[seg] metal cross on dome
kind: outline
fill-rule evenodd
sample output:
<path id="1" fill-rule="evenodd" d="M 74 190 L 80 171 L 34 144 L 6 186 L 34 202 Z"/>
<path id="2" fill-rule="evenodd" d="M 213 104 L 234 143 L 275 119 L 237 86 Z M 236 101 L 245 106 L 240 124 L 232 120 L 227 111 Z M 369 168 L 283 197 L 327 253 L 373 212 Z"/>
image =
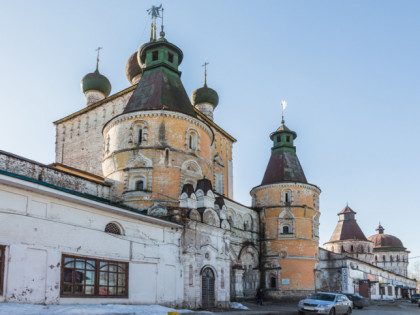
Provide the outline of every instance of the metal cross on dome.
<path id="1" fill-rule="evenodd" d="M 104 48 L 103 47 L 99 47 L 96 49 L 94 50 L 97 51 L 97 59 L 96 70 L 98 70 L 98 66 L 99 60 L 100 50 Z"/>
<path id="2" fill-rule="evenodd" d="M 161 6 L 153 6 L 149 9 L 147 11 L 148 13 L 151 17 L 151 30 L 150 41 L 156 40 L 156 19 L 160 17 L 160 12 L 161 10 L 163 15 L 163 11 L 162 4 L 159 5 Z M 163 22 L 162 23 L 162 32 L 164 36 L 163 29 Z M 163 20 L 163 16 L 162 19 Z"/>
<path id="3" fill-rule="evenodd" d="M 205 70 L 204 77 L 205 81 L 204 79 L 204 85 L 206 85 L 207 70 L 207 66 L 209 63 L 210 62 L 206 62 L 201 66 L 203 66 Z"/>

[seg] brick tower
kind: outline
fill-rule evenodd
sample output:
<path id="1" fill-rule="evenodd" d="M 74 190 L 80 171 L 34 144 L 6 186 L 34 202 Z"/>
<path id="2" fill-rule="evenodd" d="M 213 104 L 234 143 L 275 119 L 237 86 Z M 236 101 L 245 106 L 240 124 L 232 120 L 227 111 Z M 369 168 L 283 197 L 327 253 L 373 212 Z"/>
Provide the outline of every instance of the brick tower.
<path id="1" fill-rule="evenodd" d="M 315 279 L 314 270 L 318 261 L 319 231 L 319 199 L 320 189 L 316 186 L 308 183 L 296 154 L 296 148 L 294 144 L 297 134 L 286 127 L 282 119 L 282 125 L 269 136 L 273 143 L 272 152 L 261 185 L 253 188 L 250 193 L 253 201 L 253 207 L 259 210 L 261 226 L 261 286 L 266 289 L 268 295 L 274 298 L 293 295 L 302 296 L 315 290 Z"/>

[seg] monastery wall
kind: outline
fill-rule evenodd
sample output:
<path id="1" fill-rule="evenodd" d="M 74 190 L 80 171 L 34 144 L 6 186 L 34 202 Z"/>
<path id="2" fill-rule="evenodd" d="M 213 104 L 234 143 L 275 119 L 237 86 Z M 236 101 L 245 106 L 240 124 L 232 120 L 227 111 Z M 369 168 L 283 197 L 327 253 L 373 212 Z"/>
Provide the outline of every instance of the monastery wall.
<path id="1" fill-rule="evenodd" d="M 21 187 L 0 184 L 0 222 L 7 222 L 0 231 L 0 245 L 5 246 L 5 256 L 6 260 L 4 276 L 5 282 L 2 300 L 8 302 L 57 304 L 124 303 L 153 304 L 157 303 L 174 306 L 181 306 L 183 299 L 183 270 L 181 266 L 181 251 L 179 246 L 182 232 L 182 225 L 166 222 L 97 202 L 84 200 L 85 204 L 81 204 L 79 198 L 60 191 L 55 191 L 53 196 L 48 188 L 20 180 Z M 95 297 L 91 298 L 79 298 L 72 296 L 65 297 L 63 293 L 63 267 L 66 257 L 73 257 L 95 261 L 104 261 L 127 264 L 128 287 L 118 287 L 128 291 L 128 296 L 120 298 Z M 97 280 L 82 269 L 76 275 L 86 275 L 75 289 L 82 288 L 83 280 L 90 284 Z M 112 223 L 120 228 L 121 235 L 104 232 L 108 223 Z M 111 288 L 99 288 L 102 294 Z"/>

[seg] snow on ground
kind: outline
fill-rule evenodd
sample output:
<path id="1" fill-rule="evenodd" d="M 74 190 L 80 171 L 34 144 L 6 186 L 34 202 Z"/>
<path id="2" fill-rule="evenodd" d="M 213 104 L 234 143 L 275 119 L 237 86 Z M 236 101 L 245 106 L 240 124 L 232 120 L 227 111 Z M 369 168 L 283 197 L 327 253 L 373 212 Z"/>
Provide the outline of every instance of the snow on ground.
<path id="1" fill-rule="evenodd" d="M 230 305 L 231 308 L 234 309 L 239 309 L 248 310 L 249 308 L 240 303 L 236 302 L 231 302 Z"/>
<path id="2" fill-rule="evenodd" d="M 0 303 L 0 315 L 49 315 L 64 314 L 69 315 L 73 314 L 84 315 L 109 315 L 113 314 L 136 315 L 166 315 L 170 312 L 178 311 L 181 314 L 194 312 L 193 311 L 184 309 L 182 310 L 178 310 L 158 305 L 131 305 L 111 304 L 81 305 L 39 305 L 29 304 L 7 303 Z M 203 314 L 212 314 L 208 312 L 203 312 Z"/>

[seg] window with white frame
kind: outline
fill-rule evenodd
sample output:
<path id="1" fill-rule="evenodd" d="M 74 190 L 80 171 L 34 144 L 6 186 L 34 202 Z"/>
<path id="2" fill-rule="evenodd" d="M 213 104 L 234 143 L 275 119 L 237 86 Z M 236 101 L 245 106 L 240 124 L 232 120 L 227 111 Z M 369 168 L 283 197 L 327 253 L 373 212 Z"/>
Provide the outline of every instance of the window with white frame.
<path id="1" fill-rule="evenodd" d="M 137 146 L 142 146 L 146 144 L 147 144 L 148 136 L 148 126 L 147 122 L 142 120 L 140 120 L 133 122 L 133 123 L 130 127 L 130 132 L 129 130 L 130 135 L 129 139 L 129 143 L 134 145 Z"/>
<path id="2" fill-rule="evenodd" d="M 278 220 L 278 232 L 281 237 L 289 237 L 294 235 L 295 225 L 295 219 L 292 213 L 287 209 L 286 209 L 279 215 Z"/>
<path id="3" fill-rule="evenodd" d="M 62 255 L 61 282 L 61 296 L 64 297 L 119 297 L 121 298 L 128 297 L 128 263 L 124 262 L 112 261 L 83 257 L 78 256 Z"/>
<path id="4" fill-rule="evenodd" d="M 190 127 L 186 130 L 185 142 L 185 146 L 188 150 L 193 151 L 200 151 L 201 140 L 198 131 Z"/>
<path id="5" fill-rule="evenodd" d="M 283 189 L 281 192 L 281 201 L 285 203 L 285 204 L 289 204 L 291 203 L 293 199 L 293 195 L 291 190 L 289 189 Z"/>

